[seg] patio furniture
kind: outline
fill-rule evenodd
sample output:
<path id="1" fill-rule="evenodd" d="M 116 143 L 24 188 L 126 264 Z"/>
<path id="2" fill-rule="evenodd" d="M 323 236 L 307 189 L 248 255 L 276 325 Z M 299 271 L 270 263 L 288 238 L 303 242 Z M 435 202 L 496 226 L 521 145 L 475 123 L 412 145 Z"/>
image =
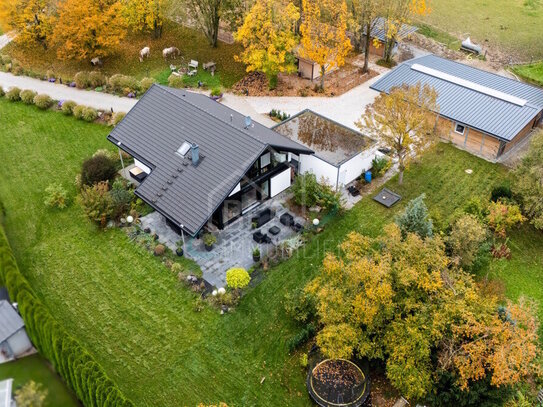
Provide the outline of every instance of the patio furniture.
<path id="1" fill-rule="evenodd" d="M 286 214 L 281 215 L 280 219 L 280 223 L 286 226 L 291 226 L 294 224 L 294 220 L 293 216 L 288 213 L 284 213 Z"/>
<path id="2" fill-rule="evenodd" d="M 130 177 L 140 183 L 146 178 L 148 174 L 144 172 L 141 168 L 137 167 L 135 167 L 129 170 Z"/>
<path id="3" fill-rule="evenodd" d="M 273 211 L 269 208 L 267 208 L 257 213 L 251 220 L 254 225 L 255 223 L 257 228 L 258 228 L 262 226 L 271 220 L 274 216 L 274 215 Z"/>
<path id="4" fill-rule="evenodd" d="M 299 223 L 295 223 L 290 227 L 297 233 L 299 233 L 303 231 L 304 229 L 303 225 L 302 225 Z"/>
<path id="5" fill-rule="evenodd" d="M 188 65 L 189 69 L 193 69 L 197 70 L 199 65 L 198 61 L 193 60 L 192 59 Z"/>
<path id="6" fill-rule="evenodd" d="M 281 230 L 279 227 L 275 226 L 274 226 L 272 227 L 267 231 L 270 233 L 270 234 L 275 236 L 279 234 Z"/>
<path id="7" fill-rule="evenodd" d="M 396 204 L 397 202 L 401 200 L 401 196 L 386 188 L 382 188 L 384 189 L 378 193 L 373 199 L 377 202 L 389 208 Z"/>
<path id="8" fill-rule="evenodd" d="M 348 192 L 354 197 L 356 197 L 360 195 L 360 191 L 354 186 L 351 186 L 347 188 Z"/>
<path id="9" fill-rule="evenodd" d="M 271 243 L 271 238 L 266 234 L 262 234 L 262 232 L 260 231 L 256 231 L 258 232 L 253 233 L 253 240 L 258 243 L 264 243 L 268 244 Z"/>

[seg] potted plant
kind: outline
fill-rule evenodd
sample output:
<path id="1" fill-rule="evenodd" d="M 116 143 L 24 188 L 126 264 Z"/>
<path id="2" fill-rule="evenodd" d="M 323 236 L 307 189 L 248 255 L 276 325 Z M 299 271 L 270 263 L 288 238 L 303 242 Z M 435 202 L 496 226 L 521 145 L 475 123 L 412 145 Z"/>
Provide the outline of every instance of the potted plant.
<path id="1" fill-rule="evenodd" d="M 253 221 L 251 225 L 252 229 L 257 229 L 258 225 L 259 224 L 255 221 Z"/>
<path id="2" fill-rule="evenodd" d="M 177 244 L 176 252 L 177 256 L 182 257 L 184 253 L 183 247 L 183 243 L 182 241 L 178 241 Z"/>
<path id="3" fill-rule="evenodd" d="M 210 98 L 215 101 L 219 101 L 221 100 L 223 96 L 223 92 L 222 92 L 220 87 L 218 87 L 213 89 L 212 89 L 211 93 Z"/>
<path id="4" fill-rule="evenodd" d="M 207 251 L 211 251 L 213 247 L 217 240 L 215 236 L 214 235 L 210 233 L 207 233 L 203 235 L 202 239 L 204 243 L 205 247 L 205 248 Z"/>
<path id="5" fill-rule="evenodd" d="M 255 247 L 252 252 L 253 260 L 255 263 L 259 261 L 260 261 L 260 251 L 258 247 Z"/>

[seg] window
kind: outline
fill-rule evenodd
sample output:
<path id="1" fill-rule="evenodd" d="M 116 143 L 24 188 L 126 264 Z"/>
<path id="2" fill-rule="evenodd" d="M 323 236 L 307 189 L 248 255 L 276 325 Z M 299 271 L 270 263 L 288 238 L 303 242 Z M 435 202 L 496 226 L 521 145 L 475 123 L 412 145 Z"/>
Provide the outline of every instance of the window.
<path id="1" fill-rule="evenodd" d="M 264 168 L 268 166 L 271 162 L 271 156 L 269 152 L 261 156 L 261 168 Z"/>
<path id="2" fill-rule="evenodd" d="M 455 125 L 455 132 L 463 135 L 465 132 L 465 126 L 461 124 L 457 123 Z"/>
<path id="3" fill-rule="evenodd" d="M 187 154 L 191 147 L 191 145 L 189 142 L 185 141 L 179 148 L 177 151 L 178 154 L 184 157 Z"/>

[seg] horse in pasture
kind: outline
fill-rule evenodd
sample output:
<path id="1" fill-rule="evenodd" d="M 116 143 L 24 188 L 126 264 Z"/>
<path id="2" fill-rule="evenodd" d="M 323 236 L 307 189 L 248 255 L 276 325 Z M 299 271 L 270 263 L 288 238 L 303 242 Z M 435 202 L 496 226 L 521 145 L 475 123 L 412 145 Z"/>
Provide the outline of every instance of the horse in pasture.
<path id="1" fill-rule="evenodd" d="M 149 58 L 150 56 L 150 48 L 151 47 L 147 46 L 142 49 L 141 49 L 139 54 L 140 56 L 139 58 L 140 62 L 143 62 L 144 58 Z"/>
<path id="2" fill-rule="evenodd" d="M 168 47 L 170 48 L 165 48 L 163 51 L 163 56 L 165 60 L 169 57 L 171 57 L 175 60 L 177 56 L 180 56 L 180 50 L 176 47 Z"/>

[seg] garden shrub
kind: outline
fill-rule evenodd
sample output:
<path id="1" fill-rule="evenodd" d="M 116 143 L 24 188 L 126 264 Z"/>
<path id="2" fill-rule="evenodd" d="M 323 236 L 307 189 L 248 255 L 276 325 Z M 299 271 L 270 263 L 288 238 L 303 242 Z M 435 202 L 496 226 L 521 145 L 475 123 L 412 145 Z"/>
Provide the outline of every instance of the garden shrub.
<path id="1" fill-rule="evenodd" d="M 17 76 L 23 74 L 24 72 L 24 70 L 21 65 L 19 61 L 15 59 L 13 59 L 11 63 L 11 67 L 10 69 L 11 73 Z"/>
<path id="2" fill-rule="evenodd" d="M 493 188 L 491 194 L 491 200 L 492 202 L 496 202 L 503 199 L 508 200 L 512 200 L 513 196 L 510 186 L 506 185 L 500 185 Z"/>
<path id="3" fill-rule="evenodd" d="M 83 111 L 84 113 L 85 106 L 81 105 L 77 105 L 73 107 L 72 112 L 74 117 L 79 120 L 82 120 L 83 116 Z"/>
<path id="4" fill-rule="evenodd" d="M 74 108 L 77 106 L 77 103 L 73 101 L 69 100 L 62 102 L 61 106 L 61 110 L 63 114 L 68 115 L 72 115 L 73 113 Z"/>
<path id="5" fill-rule="evenodd" d="M 410 201 L 404 211 L 395 217 L 395 222 L 399 227 L 404 237 L 409 233 L 414 233 L 418 235 L 422 238 L 431 237 L 433 234 L 433 223 L 428 214 L 428 210 L 424 202 L 425 194 L 421 194 L 420 196 Z"/>
<path id="6" fill-rule="evenodd" d="M 161 244 L 159 244 L 154 248 L 154 252 L 153 250 L 155 256 L 163 256 L 165 252 L 165 246 Z"/>
<path id="7" fill-rule="evenodd" d="M 311 322 L 304 327 L 295 335 L 287 341 L 287 347 L 290 352 L 294 351 L 300 346 L 307 342 L 311 338 L 315 336 L 316 330 L 315 326 Z"/>
<path id="8" fill-rule="evenodd" d="M 238 289 L 246 287 L 249 283 L 251 278 L 248 272 L 243 268 L 230 268 L 226 273 L 226 281 L 229 288 Z"/>
<path id="9" fill-rule="evenodd" d="M 107 221 L 110 219 L 114 209 L 112 197 L 109 193 L 109 183 L 105 182 L 100 182 L 91 186 L 84 186 L 79 197 L 79 202 L 83 209 L 86 216 L 91 220 L 103 228 L 107 225 Z"/>
<path id="10" fill-rule="evenodd" d="M 222 93 L 222 91 L 220 87 L 216 87 L 211 90 L 211 96 L 220 96 Z"/>
<path id="11" fill-rule="evenodd" d="M 141 80 L 141 91 L 145 93 L 156 81 L 154 78 L 150 78 L 146 77 Z"/>
<path id="12" fill-rule="evenodd" d="M 117 112 L 113 114 L 109 123 L 111 126 L 115 126 L 119 124 L 124 118 L 126 115 L 126 113 L 122 112 Z"/>
<path id="13" fill-rule="evenodd" d="M 487 238 L 487 230 L 485 226 L 479 222 L 477 218 L 473 215 L 466 214 L 456 220 L 452 227 L 451 233 L 447 239 L 447 243 L 450 248 L 453 259 L 463 268 L 470 268 L 474 262 L 481 247 Z"/>
<path id="14" fill-rule="evenodd" d="M 11 57 L 8 55 L 3 54 L 1 55 L 0 56 L 0 60 L 3 65 L 6 65 L 11 63 L 12 61 Z"/>
<path id="15" fill-rule="evenodd" d="M 47 80 L 54 79 L 56 79 L 56 76 L 53 70 L 50 69 L 46 71 L 46 76 Z"/>
<path id="16" fill-rule="evenodd" d="M 49 95 L 44 94 L 40 94 L 35 96 L 34 100 L 34 104 L 39 108 L 43 110 L 45 110 L 51 107 L 53 103 L 53 101 Z"/>
<path id="17" fill-rule="evenodd" d="M 82 185 L 90 186 L 104 181 L 108 182 L 114 179 L 117 172 L 116 163 L 108 157 L 102 155 L 98 155 L 85 160 L 82 166 L 81 175 L 81 179 Z"/>
<path id="18" fill-rule="evenodd" d="M 488 215 L 488 204 L 484 202 L 478 197 L 473 197 L 467 202 L 463 208 L 465 213 L 473 215 L 482 222 L 485 222 Z"/>
<path id="19" fill-rule="evenodd" d="M 106 157 L 115 162 L 119 160 L 118 155 L 117 153 L 104 148 L 105 149 L 100 149 L 96 151 L 93 155 L 93 157 L 95 157 L 101 155 Z M 117 181 L 116 179 L 112 187 L 115 188 L 115 185 L 119 182 L 123 181 L 125 182 L 122 182 L 123 186 L 126 181 L 122 179 L 118 179 Z"/>
<path id="20" fill-rule="evenodd" d="M 332 189 L 330 186 L 322 182 L 318 182 L 315 175 L 311 173 L 308 173 L 303 175 L 299 175 L 295 180 L 291 188 L 296 204 L 310 208 L 317 204 L 326 209 L 341 208 L 340 194 Z"/>
<path id="21" fill-rule="evenodd" d="M 311 320 L 312 320 L 315 315 L 315 305 L 312 297 L 302 288 L 297 288 L 295 291 L 287 293 L 285 296 L 285 310 L 290 317 L 301 323 L 306 323 Z"/>
<path id="22" fill-rule="evenodd" d="M 14 102 L 22 100 L 21 99 L 20 95 L 21 93 L 21 89 L 17 87 L 11 87 L 6 94 L 6 98 L 10 101 Z"/>
<path id="23" fill-rule="evenodd" d="M 135 77 L 120 74 L 116 74 L 109 78 L 108 83 L 111 89 L 115 92 L 122 93 L 126 95 L 131 92 L 137 92 L 141 89 L 141 85 Z"/>
<path id="24" fill-rule="evenodd" d="M 106 85 L 107 83 L 107 79 L 105 75 L 98 71 L 93 71 L 88 74 L 88 86 L 92 87 L 93 88 L 102 87 Z"/>
<path id="25" fill-rule="evenodd" d="M 85 106 L 82 111 L 81 116 L 82 119 L 87 122 L 92 122 L 98 118 L 98 114 L 97 110 L 91 107 Z"/>
<path id="26" fill-rule="evenodd" d="M 89 351 L 81 346 L 62 325 L 55 320 L 47 308 L 36 295 L 31 286 L 19 270 L 3 229 L 0 224 L 0 286 L 6 287 L 12 300 L 18 303 L 18 309 L 25 323 L 26 332 L 41 355 L 45 357 L 55 368 L 69 388 L 73 390 L 77 398 L 86 406 L 106 407 L 105 406 L 133 407 L 133 403 L 124 397 L 117 386 L 106 374 L 102 368 L 94 359 Z"/>
<path id="27" fill-rule="evenodd" d="M 49 207 L 63 209 L 67 207 L 68 201 L 68 194 L 61 184 L 50 184 L 45 190 L 45 199 L 44 204 Z"/>
<path id="28" fill-rule="evenodd" d="M 173 263 L 171 267 L 171 271 L 176 275 L 179 275 L 183 270 L 183 266 L 179 263 Z"/>
<path id="29" fill-rule="evenodd" d="M 117 220 L 122 216 L 129 211 L 132 202 L 134 198 L 134 194 L 132 190 L 129 189 L 127 184 L 125 180 L 118 178 L 113 184 L 110 192 L 111 198 L 112 196 L 113 210 L 112 217 Z"/>
<path id="30" fill-rule="evenodd" d="M 379 157 L 375 157 L 372 161 L 372 173 L 374 177 L 379 177 L 385 174 L 388 169 L 389 169 L 391 165 L 391 161 L 386 157 L 383 156 Z"/>
<path id="31" fill-rule="evenodd" d="M 168 84 L 170 87 L 177 88 L 183 88 L 184 86 L 184 82 L 182 76 L 171 74 L 168 79 Z"/>
<path id="32" fill-rule="evenodd" d="M 89 73 L 85 71 L 81 71 L 76 74 L 74 78 L 74 82 L 75 82 L 77 88 L 82 89 L 86 89 L 90 87 L 91 85 L 90 77 Z"/>
<path id="33" fill-rule="evenodd" d="M 0 86 L 0 97 L 2 97 L 6 94 L 5 93 L 4 89 Z"/>
<path id="34" fill-rule="evenodd" d="M 36 97 L 37 93 L 37 92 L 31 90 L 25 89 L 27 90 L 22 90 L 20 93 L 20 97 L 22 102 L 28 105 L 30 105 L 34 103 L 34 98 Z"/>

